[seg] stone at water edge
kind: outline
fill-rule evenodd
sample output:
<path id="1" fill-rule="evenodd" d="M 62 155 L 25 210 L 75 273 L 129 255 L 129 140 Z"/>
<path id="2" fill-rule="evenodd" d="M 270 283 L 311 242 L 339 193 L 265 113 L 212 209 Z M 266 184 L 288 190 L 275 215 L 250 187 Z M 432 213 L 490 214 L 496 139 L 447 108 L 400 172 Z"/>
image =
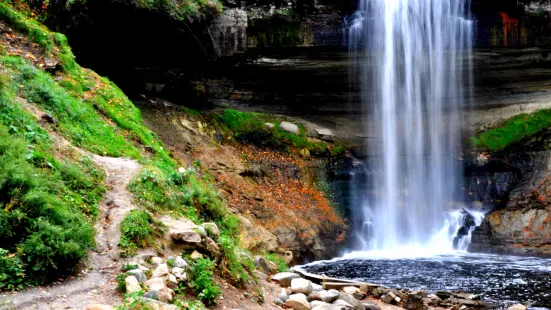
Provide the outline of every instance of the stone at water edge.
<path id="1" fill-rule="evenodd" d="M 285 121 L 280 123 L 279 128 L 283 130 L 284 131 L 295 134 L 299 134 L 299 127 L 295 124 L 289 122 L 285 122 Z"/>
<path id="2" fill-rule="evenodd" d="M 291 288 L 293 293 L 296 294 L 301 293 L 306 295 L 306 296 L 312 293 L 313 289 L 310 281 L 302 278 L 291 279 Z"/>
<path id="3" fill-rule="evenodd" d="M 525 310 L 528 308 L 525 306 L 520 304 L 516 304 L 516 305 L 511 306 L 506 310 Z"/>
<path id="4" fill-rule="evenodd" d="M 129 293 L 133 293 L 141 291 L 141 287 L 136 277 L 132 276 L 128 276 L 127 278 L 126 276 L 125 282 L 126 292 Z"/>
<path id="5" fill-rule="evenodd" d="M 339 292 L 336 290 L 335 290 L 331 289 L 333 290 L 324 291 L 320 291 L 319 294 L 321 300 L 327 303 L 331 303 L 338 299 L 339 297 Z"/>
<path id="6" fill-rule="evenodd" d="M 288 307 L 289 307 L 295 310 L 310 310 L 311 308 L 309 304 L 306 299 L 302 299 L 298 298 L 299 299 L 289 299 L 285 302 L 285 306 Z"/>
<path id="7" fill-rule="evenodd" d="M 152 278 L 159 278 L 167 276 L 169 273 L 168 265 L 163 263 L 164 264 L 159 264 L 152 274 Z"/>
<path id="8" fill-rule="evenodd" d="M 129 275 L 133 276 L 137 279 L 139 283 L 143 283 L 143 282 L 147 281 L 147 277 L 145 275 L 144 271 L 140 269 L 135 269 L 125 272 Z"/>
<path id="9" fill-rule="evenodd" d="M 343 310 L 353 310 L 356 308 L 347 302 L 341 299 L 337 299 L 334 303 L 333 301 L 333 305 L 338 306 Z"/>
<path id="10" fill-rule="evenodd" d="M 283 287 L 288 287 L 291 285 L 291 281 L 294 279 L 300 278 L 301 277 L 297 274 L 289 272 L 282 272 L 272 276 L 271 280 L 278 282 Z"/>

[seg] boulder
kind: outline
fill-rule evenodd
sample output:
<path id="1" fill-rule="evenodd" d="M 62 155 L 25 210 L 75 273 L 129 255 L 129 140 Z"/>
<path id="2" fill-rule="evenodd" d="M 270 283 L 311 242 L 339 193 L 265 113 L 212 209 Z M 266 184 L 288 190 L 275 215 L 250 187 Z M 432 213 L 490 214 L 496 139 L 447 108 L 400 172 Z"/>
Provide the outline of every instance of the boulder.
<path id="1" fill-rule="evenodd" d="M 376 304 L 364 304 L 365 310 L 381 310 L 381 307 Z"/>
<path id="2" fill-rule="evenodd" d="M 297 294 L 302 293 L 300 294 L 305 294 L 306 296 L 312 293 L 313 289 L 310 281 L 302 278 L 291 279 L 291 287 L 293 294 Z"/>
<path id="3" fill-rule="evenodd" d="M 157 300 L 158 300 L 158 291 L 154 290 L 151 290 L 149 291 L 142 296 L 148 298 L 152 299 Z"/>
<path id="4" fill-rule="evenodd" d="M 301 277 L 297 274 L 289 272 L 282 272 L 284 273 L 279 273 L 273 276 L 272 276 L 271 280 L 278 282 L 283 287 L 288 287 L 291 285 L 291 281 L 294 279 L 300 278 Z"/>
<path id="5" fill-rule="evenodd" d="M 338 299 L 340 299 L 346 302 L 352 306 L 354 310 L 364 310 L 364 307 L 362 303 L 352 296 L 344 293 L 339 292 L 339 296 Z"/>
<path id="6" fill-rule="evenodd" d="M 316 300 L 321 301 L 321 296 L 320 298 L 319 292 L 315 292 L 313 291 L 312 293 L 307 296 L 307 300 L 310 302 L 314 301 Z"/>
<path id="7" fill-rule="evenodd" d="M 133 276 L 137 279 L 139 283 L 142 283 L 146 281 L 147 279 L 143 270 L 139 269 L 134 269 L 126 272 L 128 273 L 126 274 Z"/>
<path id="8" fill-rule="evenodd" d="M 177 288 L 180 281 L 178 281 L 174 274 L 168 274 L 168 278 L 166 282 L 169 288 L 173 289 Z"/>
<path id="9" fill-rule="evenodd" d="M 286 294 L 286 289 L 282 289 L 280 293 L 277 297 L 283 301 L 284 303 L 289 297 L 287 293 Z"/>
<path id="10" fill-rule="evenodd" d="M 285 302 L 285 306 L 291 308 L 295 310 L 310 310 L 311 308 L 308 302 L 304 297 L 304 299 L 300 298 L 290 298 Z"/>
<path id="11" fill-rule="evenodd" d="M 322 140 L 328 141 L 331 142 L 333 141 L 335 136 L 333 132 L 329 129 L 325 128 L 316 128 L 318 129 L 314 129 L 315 136 Z"/>
<path id="12" fill-rule="evenodd" d="M 133 293 L 141 291 L 141 287 L 136 277 L 132 276 L 128 276 L 127 278 L 126 276 L 125 282 L 126 292 L 129 293 Z"/>
<path id="13" fill-rule="evenodd" d="M 352 305 L 341 299 L 337 299 L 334 303 L 333 301 L 333 305 L 336 306 L 340 307 L 341 310 L 353 310 L 355 309 Z"/>
<path id="14" fill-rule="evenodd" d="M 299 134 L 299 127 L 295 124 L 288 122 L 285 121 L 280 123 L 279 128 L 284 131 L 295 134 Z"/>
<path id="15" fill-rule="evenodd" d="M 178 267 L 174 267 L 173 269 L 172 267 L 172 273 L 178 282 L 186 282 L 187 280 L 187 275 L 186 271 L 182 268 Z"/>
<path id="16" fill-rule="evenodd" d="M 160 289 L 157 294 L 158 298 L 159 301 L 167 303 L 171 303 L 175 295 L 175 292 L 171 289 L 166 287 L 161 289 Z"/>
<path id="17" fill-rule="evenodd" d="M 321 299 L 321 301 L 328 303 L 332 303 L 339 298 L 339 292 L 336 290 L 330 290 L 326 291 L 321 291 L 318 293 Z"/>
<path id="18" fill-rule="evenodd" d="M 200 233 L 195 230 L 191 229 L 187 230 L 171 231 L 170 235 L 172 239 L 175 243 L 182 243 L 186 246 L 191 248 L 193 247 L 198 248 L 196 247 L 201 247 L 202 237 Z"/>
<path id="19" fill-rule="evenodd" d="M 168 276 L 169 272 L 168 265 L 166 264 L 159 264 L 152 274 L 152 278 L 159 278 Z"/>
<path id="20" fill-rule="evenodd" d="M 267 274 L 271 273 L 270 272 L 270 269 L 265 259 L 261 256 L 255 256 L 254 259 L 254 264 L 256 268 Z"/>
<path id="21" fill-rule="evenodd" d="M 150 290 L 158 291 L 166 287 L 165 280 L 162 278 L 151 278 L 144 283 L 149 289 Z"/>
<path id="22" fill-rule="evenodd" d="M 322 285 L 321 285 L 314 283 L 310 283 L 312 284 L 313 292 L 318 292 L 323 290 L 323 289 Z"/>
<path id="23" fill-rule="evenodd" d="M 191 268 L 189 264 L 180 256 L 176 256 L 175 260 L 174 258 L 173 266 L 176 267 L 181 268 L 185 270 L 187 270 Z"/>
<path id="24" fill-rule="evenodd" d="M 220 232 L 218 227 L 215 223 L 209 222 L 201 224 L 201 225 L 206 231 L 208 236 L 214 239 L 215 240 L 219 238 Z"/>
<path id="25" fill-rule="evenodd" d="M 278 306 L 282 307 L 283 306 L 285 302 L 281 300 L 282 299 L 276 297 L 273 302 Z"/>

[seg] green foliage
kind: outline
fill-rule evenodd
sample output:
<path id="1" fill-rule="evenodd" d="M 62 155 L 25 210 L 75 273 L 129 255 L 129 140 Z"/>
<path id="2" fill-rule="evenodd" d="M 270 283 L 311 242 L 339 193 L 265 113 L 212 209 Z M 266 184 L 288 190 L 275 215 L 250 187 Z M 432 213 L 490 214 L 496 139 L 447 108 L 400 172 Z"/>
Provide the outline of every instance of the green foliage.
<path id="1" fill-rule="evenodd" d="M 496 127 L 483 132 L 477 135 L 472 139 L 476 148 L 495 152 L 503 150 L 509 146 L 519 142 L 524 139 L 532 136 L 551 126 L 551 109 L 544 109 L 531 114 L 520 114 L 510 119 L 505 121 Z"/>
<path id="2" fill-rule="evenodd" d="M 128 275 L 124 273 L 123 274 L 119 274 L 115 279 L 117 283 L 117 290 L 121 293 L 126 293 L 126 282 L 125 280 Z"/>
<path id="3" fill-rule="evenodd" d="M 195 261 L 192 267 L 193 269 L 194 277 L 191 283 L 193 287 L 198 294 L 198 298 L 202 301 L 208 305 L 214 305 L 220 293 L 220 288 L 218 284 L 214 281 L 214 271 L 216 267 L 215 262 L 207 258 L 203 258 Z"/>
<path id="4" fill-rule="evenodd" d="M 22 289 L 25 284 L 25 275 L 24 271 L 23 264 L 18 256 L 14 254 L 10 254 L 7 250 L 0 248 L 0 290 L 8 289 L 6 290 Z"/>
<path id="5" fill-rule="evenodd" d="M 75 211 L 76 206 L 58 197 L 71 192 L 70 185 L 72 179 L 59 173 L 49 167 L 40 169 L 35 167 L 28 160 L 30 151 L 27 147 L 27 141 L 11 136 L 7 128 L 0 124 L 0 242 L 4 249 L 17 256 L 22 263 L 28 276 L 26 281 L 39 282 L 61 276 L 70 272 L 93 245 L 93 230 L 91 225 L 81 213 Z"/>
<path id="6" fill-rule="evenodd" d="M 121 223 L 121 237 L 119 247 L 124 250 L 126 255 L 134 255 L 138 247 L 144 247 L 153 245 L 154 237 L 160 237 L 166 231 L 166 227 L 162 223 L 158 221 L 148 212 L 137 210 L 131 210 Z"/>
<path id="7" fill-rule="evenodd" d="M 138 269 L 138 265 L 137 264 L 133 264 L 129 263 L 127 264 L 125 264 L 122 269 L 124 273 L 125 272 L 132 270 Z"/>
<path id="8" fill-rule="evenodd" d="M 267 260 L 268 260 L 276 264 L 278 268 L 278 272 L 284 272 L 289 270 L 289 267 L 282 256 L 278 254 L 274 253 L 270 253 L 266 255 Z"/>

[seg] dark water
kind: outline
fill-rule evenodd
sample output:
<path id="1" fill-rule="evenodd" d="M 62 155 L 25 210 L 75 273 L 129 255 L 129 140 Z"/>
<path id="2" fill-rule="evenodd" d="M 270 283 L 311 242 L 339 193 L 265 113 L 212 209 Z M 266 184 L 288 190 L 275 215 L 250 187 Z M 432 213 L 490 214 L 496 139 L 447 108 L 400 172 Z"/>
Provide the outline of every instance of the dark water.
<path id="1" fill-rule="evenodd" d="M 551 308 L 551 260 L 546 259 L 504 256 L 473 254 L 453 254 L 411 259 L 403 258 L 388 259 L 371 256 L 367 253 L 361 255 L 355 254 L 348 258 L 319 262 L 304 266 L 307 271 L 316 274 L 324 274 L 328 276 L 375 283 L 393 287 L 415 290 L 420 289 L 431 292 L 442 290 L 452 291 L 456 290 L 483 295 L 484 299 L 494 300 L 504 305 L 515 303 L 521 303 L 537 307 Z"/>

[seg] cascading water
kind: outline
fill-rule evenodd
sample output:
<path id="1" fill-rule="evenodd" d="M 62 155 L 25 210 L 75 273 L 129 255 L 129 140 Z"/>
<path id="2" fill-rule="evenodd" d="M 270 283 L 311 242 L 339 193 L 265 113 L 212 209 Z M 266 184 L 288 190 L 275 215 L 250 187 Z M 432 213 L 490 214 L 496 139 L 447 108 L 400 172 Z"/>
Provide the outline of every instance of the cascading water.
<path id="1" fill-rule="evenodd" d="M 376 124 L 367 134 L 381 142 L 381 147 L 371 145 L 371 165 L 381 171 L 380 176 L 371 177 L 372 195 L 357 195 L 355 203 L 361 206 L 354 215 L 357 223 L 355 230 L 362 242 L 359 246 L 362 250 L 379 250 L 410 246 L 439 246 L 436 236 L 446 227 L 452 205 L 458 196 L 460 174 L 457 157 L 460 153 L 459 134 L 462 108 L 469 105 L 469 87 L 471 73 L 472 21 L 468 20 L 468 0 L 360 0 L 359 8 L 349 26 L 349 46 L 360 77 L 357 81 L 361 86 L 363 103 L 369 118 Z M 451 248 L 452 236 L 448 241 Z"/>

